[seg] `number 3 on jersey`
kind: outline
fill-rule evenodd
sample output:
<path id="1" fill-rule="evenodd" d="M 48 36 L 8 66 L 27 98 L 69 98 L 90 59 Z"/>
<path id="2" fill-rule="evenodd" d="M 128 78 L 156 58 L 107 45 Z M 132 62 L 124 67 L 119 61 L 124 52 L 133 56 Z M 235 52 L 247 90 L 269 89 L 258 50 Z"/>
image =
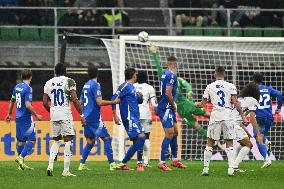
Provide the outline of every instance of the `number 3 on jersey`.
<path id="1" fill-rule="evenodd" d="M 220 107 L 224 107 L 225 103 L 224 97 L 225 99 L 225 93 L 221 90 L 220 89 L 217 93 L 217 94 L 220 98 L 220 102 L 219 100 L 218 104 Z"/>

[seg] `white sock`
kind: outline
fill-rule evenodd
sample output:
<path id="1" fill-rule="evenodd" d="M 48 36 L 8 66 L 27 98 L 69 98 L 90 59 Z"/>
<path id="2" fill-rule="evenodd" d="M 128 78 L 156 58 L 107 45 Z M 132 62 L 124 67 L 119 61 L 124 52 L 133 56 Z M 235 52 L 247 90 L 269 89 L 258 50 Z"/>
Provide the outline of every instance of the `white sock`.
<path id="1" fill-rule="evenodd" d="M 227 147 L 227 152 L 228 162 L 229 168 L 233 168 L 235 159 L 235 152 L 233 147 L 229 147 L 228 149 Z"/>
<path id="2" fill-rule="evenodd" d="M 72 155 L 72 142 L 70 141 L 66 142 L 65 141 L 64 156 L 64 171 L 69 171 L 69 168 Z"/>
<path id="3" fill-rule="evenodd" d="M 207 145 L 204 151 L 204 167 L 208 167 L 209 169 L 209 166 L 212 155 L 213 148 L 208 146 Z"/>
<path id="4" fill-rule="evenodd" d="M 238 168 L 240 163 L 241 163 L 245 156 L 248 155 L 249 151 L 250 153 L 250 148 L 246 146 L 242 147 L 238 154 L 236 159 L 235 160 L 234 164 L 234 168 Z"/>
<path id="5" fill-rule="evenodd" d="M 50 152 L 49 163 L 49 167 L 53 167 L 55 158 L 58 153 L 60 145 L 61 145 L 61 142 L 59 141 L 54 141 L 51 147 Z"/>
<path id="6" fill-rule="evenodd" d="M 144 164 L 149 164 L 150 156 L 150 140 L 148 139 L 145 140 L 143 151 L 144 149 L 143 155 L 144 153 Z"/>
<path id="7" fill-rule="evenodd" d="M 239 145 L 236 150 L 236 155 L 237 157 L 240 151 L 243 147 L 242 145 Z"/>

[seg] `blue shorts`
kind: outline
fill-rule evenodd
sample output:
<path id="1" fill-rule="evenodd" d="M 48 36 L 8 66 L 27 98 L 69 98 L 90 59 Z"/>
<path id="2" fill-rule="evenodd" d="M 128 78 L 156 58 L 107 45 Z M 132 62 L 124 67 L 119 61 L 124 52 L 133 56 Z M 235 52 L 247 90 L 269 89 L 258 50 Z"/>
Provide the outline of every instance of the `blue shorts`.
<path id="1" fill-rule="evenodd" d="M 138 136 L 139 134 L 144 133 L 144 130 L 141 124 L 140 120 L 127 120 L 123 122 L 124 127 L 130 139 L 132 139 Z"/>
<path id="2" fill-rule="evenodd" d="M 88 122 L 87 123 L 84 128 L 84 136 L 87 138 L 105 137 L 109 137 L 110 136 L 106 127 L 104 123 L 102 121 L 98 123 L 94 123 Z"/>
<path id="3" fill-rule="evenodd" d="M 176 114 L 170 109 L 166 109 L 164 110 L 158 110 L 157 112 L 162 123 L 163 128 L 172 128 L 177 121 Z"/>
<path id="4" fill-rule="evenodd" d="M 16 121 L 16 137 L 19 142 L 34 141 L 36 141 L 35 125 L 31 117 L 24 117 L 22 118 L 17 118 Z"/>
<path id="5" fill-rule="evenodd" d="M 257 122 L 260 128 L 260 132 L 265 136 L 266 136 L 271 127 L 273 123 L 273 120 L 266 117 L 256 117 Z M 256 132 L 254 130 L 254 136 L 256 136 Z"/>

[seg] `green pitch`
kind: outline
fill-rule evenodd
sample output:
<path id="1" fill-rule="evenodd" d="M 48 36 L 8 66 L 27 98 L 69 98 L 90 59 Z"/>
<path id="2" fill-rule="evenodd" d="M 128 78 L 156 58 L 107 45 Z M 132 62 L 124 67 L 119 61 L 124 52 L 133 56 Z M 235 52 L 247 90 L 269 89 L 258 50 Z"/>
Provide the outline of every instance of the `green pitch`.
<path id="1" fill-rule="evenodd" d="M 264 188 L 275 189 L 279 189 L 284 187 L 284 161 L 273 162 L 271 167 L 264 169 L 259 169 L 263 162 L 257 161 L 244 162 L 241 167 L 248 171 L 244 173 L 238 173 L 233 177 L 227 177 L 227 162 L 212 162 L 210 171 L 211 175 L 207 177 L 200 176 L 202 168 L 202 162 L 198 161 L 193 162 L 189 161 L 184 162 L 190 167 L 185 170 L 175 169 L 171 172 L 163 172 L 155 167 L 157 161 L 151 161 L 153 167 L 147 169 L 143 172 L 130 171 L 130 172 L 117 171 L 111 172 L 108 169 L 108 164 L 105 162 L 87 162 L 91 171 L 81 172 L 77 171 L 78 162 L 72 162 L 71 172 L 77 175 L 77 177 L 65 178 L 61 176 L 63 162 L 55 162 L 54 177 L 47 177 L 46 172 L 47 162 L 28 162 L 26 163 L 36 169 L 32 171 L 21 171 L 17 170 L 16 162 L 0 162 L 0 185 L 2 189 L 10 188 L 31 189 L 39 189 L 43 188 L 52 189 L 58 188 L 63 189 L 68 188 L 85 189 L 89 188 L 96 189 L 150 189 L 196 189 L 200 188 L 217 189 L 228 189 L 255 188 L 260 189 Z M 130 166 L 135 168 L 135 163 L 131 161 Z"/>

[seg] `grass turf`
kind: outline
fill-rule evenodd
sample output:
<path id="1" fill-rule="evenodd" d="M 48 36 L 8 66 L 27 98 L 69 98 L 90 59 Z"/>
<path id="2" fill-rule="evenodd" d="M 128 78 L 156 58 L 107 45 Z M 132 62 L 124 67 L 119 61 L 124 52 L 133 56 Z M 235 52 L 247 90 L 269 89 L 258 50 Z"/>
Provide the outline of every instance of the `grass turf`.
<path id="1" fill-rule="evenodd" d="M 192 188 L 196 189 L 201 188 L 218 189 L 251 188 L 263 189 L 261 188 L 278 189 L 284 187 L 284 161 L 279 161 L 273 162 L 272 166 L 265 169 L 261 169 L 262 162 L 258 161 L 254 161 L 244 162 L 241 168 L 248 170 L 244 173 L 238 173 L 233 177 L 227 176 L 227 163 L 223 161 L 219 162 L 213 161 L 211 164 L 209 177 L 204 177 L 200 176 L 202 165 L 202 161 L 185 161 L 184 163 L 188 165 L 188 169 L 182 170 L 175 169 L 171 172 L 163 172 L 156 168 L 156 161 L 151 162 L 153 168 L 147 168 L 144 172 L 128 171 L 109 171 L 107 162 L 88 162 L 88 167 L 93 170 L 81 172 L 77 171 L 78 162 L 71 162 L 71 172 L 78 176 L 66 178 L 61 176 L 63 162 L 55 162 L 54 177 L 47 177 L 46 172 L 47 162 L 25 162 L 36 169 L 32 171 L 23 171 L 17 170 L 16 162 L 1 162 L 0 163 L 0 185 L 2 189 L 10 188 L 33 189 L 46 188 L 53 189 L 58 188 L 62 189 L 69 188 L 84 189 L 91 188 L 106 189 L 110 188 L 137 189 L 141 188 L 146 189 L 154 188 L 171 189 L 176 188 L 180 189 L 187 188 Z M 135 167 L 134 161 L 128 165 Z"/>

